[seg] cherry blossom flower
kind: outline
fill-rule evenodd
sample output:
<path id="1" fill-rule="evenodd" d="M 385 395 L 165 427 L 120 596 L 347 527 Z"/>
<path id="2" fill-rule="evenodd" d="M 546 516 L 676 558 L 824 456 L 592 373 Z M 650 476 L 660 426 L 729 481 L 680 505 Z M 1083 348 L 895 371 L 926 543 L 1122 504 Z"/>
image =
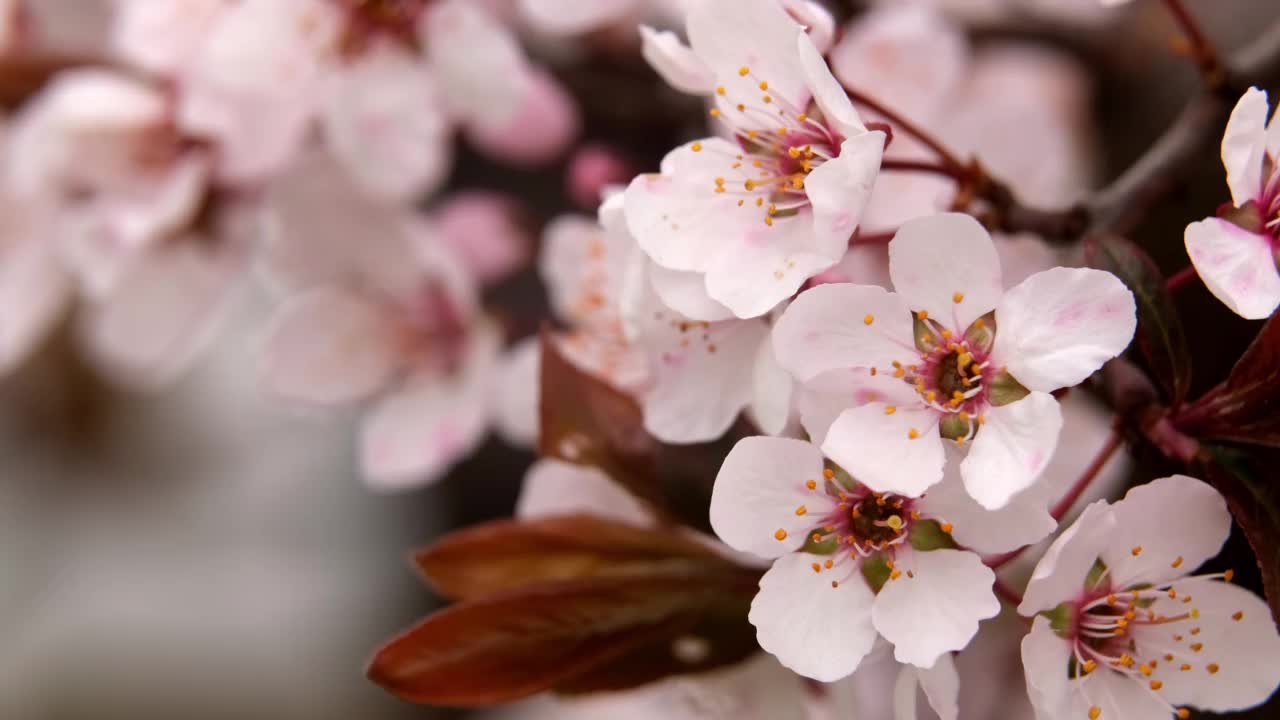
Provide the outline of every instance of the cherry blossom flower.
<path id="1" fill-rule="evenodd" d="M 1268 123 L 1268 100 L 1265 92 L 1251 87 L 1236 105 L 1225 132 L 1221 152 L 1233 201 L 1219 210 L 1218 216 L 1188 225 L 1185 235 L 1186 249 L 1196 270 L 1210 291 L 1236 314 L 1248 319 L 1262 319 L 1270 316 L 1280 302 L 1280 272 L 1277 268 L 1277 251 L 1280 247 L 1280 114 L 1274 115 Z"/>
<path id="2" fill-rule="evenodd" d="M 1280 682 L 1280 641 L 1266 604 L 1250 592 L 1229 584 L 1231 573 L 1191 576 L 1187 574 L 1218 553 L 1229 534 L 1231 522 L 1224 499 L 1208 485 L 1187 476 L 1172 476 L 1135 488 L 1116 504 L 1094 503 L 1052 546 L 1035 571 L 1018 611 L 1036 619 L 1021 647 L 1028 687 L 1038 717 L 1143 720 L 1190 717 L 1186 705 L 1220 713 L 1242 709 L 1263 702 Z"/>
<path id="3" fill-rule="evenodd" d="M 727 457 L 716 479 L 711 505 L 711 523 L 718 536 L 733 548 L 775 560 L 762 581 L 750 613 L 761 646 L 798 673 L 821 681 L 833 681 L 854 672 L 880 635 L 892 643 L 896 660 L 923 668 L 933 667 L 942 654 L 964 648 L 977 630 L 979 621 L 997 614 L 1000 606 L 991 590 L 994 575 L 977 554 L 1015 548 L 1044 536 L 1055 526 L 1042 510 L 1039 515 L 1047 524 L 1020 510 L 985 511 L 965 495 L 955 474 L 921 498 L 876 492 L 829 464 L 816 446 L 797 439 L 756 437 L 741 440 Z"/>
<path id="4" fill-rule="evenodd" d="M 840 261 L 874 182 L 885 138 L 882 132 L 867 130 L 807 34 L 774 0 L 744 1 L 728 17 L 711 3 L 697 5 L 688 13 L 689 52 L 715 81 L 713 115 L 734 139 L 709 138 L 688 143 L 665 156 L 660 174 L 637 177 L 627 189 L 625 205 L 628 226 L 647 256 L 667 270 L 697 273 L 704 278 L 707 294 L 741 318 L 759 317 L 796 292 L 805 280 Z"/>
<path id="5" fill-rule="evenodd" d="M 331 158 L 314 153 L 274 186 L 271 205 L 277 229 L 265 250 L 266 271 L 285 297 L 267 335 L 261 372 L 266 387 L 282 398 L 313 406 L 330 407 L 370 402 L 361 427 L 360 460 L 368 483 L 379 490 L 399 489 L 433 481 L 481 442 L 494 416 L 492 386 L 500 369 L 501 333 L 479 310 L 474 281 L 426 223 L 412 212 L 383 205 L 362 195 Z"/>
<path id="6" fill-rule="evenodd" d="M 1079 383 L 1128 346 L 1136 326 L 1134 297 L 1115 276 L 1097 270 L 1057 268 L 1035 274 L 1005 293 L 999 259 L 990 236 L 971 216 L 946 214 L 909 221 L 890 244 L 890 272 L 896 292 L 850 284 L 823 285 L 803 293 L 781 317 L 772 334 L 778 361 L 800 382 L 807 383 L 835 370 L 851 374 L 853 407 L 841 412 L 821 443 L 825 453 L 874 490 L 916 497 L 943 478 L 944 440 L 971 447 L 960 468 L 966 489 L 984 508 L 997 509 L 1035 481 L 1053 455 L 1061 423 L 1060 409 L 1050 392 Z"/>

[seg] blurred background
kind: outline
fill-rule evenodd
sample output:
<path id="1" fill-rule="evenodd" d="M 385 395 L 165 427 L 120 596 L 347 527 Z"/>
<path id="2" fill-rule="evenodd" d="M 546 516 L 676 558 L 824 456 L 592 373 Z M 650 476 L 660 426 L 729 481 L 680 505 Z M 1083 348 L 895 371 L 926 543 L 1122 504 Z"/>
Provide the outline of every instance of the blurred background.
<path id="1" fill-rule="evenodd" d="M 363 665 L 376 645 L 436 605 L 407 562 L 409 551 L 451 528 L 509 514 L 530 454 L 493 439 L 432 487 L 395 494 L 372 493 L 361 484 L 354 441 L 357 413 L 305 414 L 283 406 L 260 393 L 254 367 L 271 300 L 251 278 L 237 288 L 217 342 L 182 379 L 156 394 L 116 390 L 80 358 L 65 326 L 0 384 L 0 716 L 17 720 L 298 719 L 453 717 L 459 714 L 408 706 L 382 693 L 363 678 Z M 1014 40 L 1043 43 L 1084 68 L 1092 81 L 1088 108 L 1096 143 L 1096 183 L 1117 175 L 1170 123 L 1199 82 L 1191 64 L 1168 50 L 1176 32 L 1157 1 L 1141 0 L 1113 13 L 1094 10 L 1095 0 L 948 0 L 941 4 L 967 25 L 977 46 Z M 580 142 L 606 147 L 637 171 L 653 169 L 669 147 L 705 131 L 700 103 L 669 89 L 644 65 L 631 30 L 620 26 L 577 37 L 541 37 L 510 14 L 533 59 L 546 65 L 572 94 L 582 116 Z M 541 168 L 515 168 L 484 158 L 461 140 L 446 190 L 481 189 L 508 192 L 522 202 L 522 222 L 532 238 L 554 216 L 580 206 L 566 180 L 571 149 Z M 1134 238 L 1171 274 L 1185 265 L 1181 228 L 1227 199 L 1216 153 L 1208 152 L 1195 180 L 1162 204 Z M 1178 297 L 1192 338 L 1197 394 L 1224 376 L 1257 327 L 1235 317 L 1196 284 Z M 43 45 L 65 55 L 100 55 L 111 9 L 107 0 L 17 0 L 26 6 L 28 28 L 44 28 Z M 1276 4 L 1256 0 L 1187 0 L 1222 49 L 1240 48 L 1276 18 Z M 546 297 L 531 266 L 484 298 L 512 339 L 533 334 L 548 317 Z M 1247 547 L 1234 535 L 1225 560 L 1257 587 Z M 842 21 L 865 8 L 863 3 L 827 3 Z"/>

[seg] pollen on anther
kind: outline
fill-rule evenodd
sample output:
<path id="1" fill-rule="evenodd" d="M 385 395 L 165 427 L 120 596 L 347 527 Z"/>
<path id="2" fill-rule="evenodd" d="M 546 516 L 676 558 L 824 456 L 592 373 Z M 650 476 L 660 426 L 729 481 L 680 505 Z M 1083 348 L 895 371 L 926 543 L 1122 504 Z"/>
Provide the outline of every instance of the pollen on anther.
<path id="1" fill-rule="evenodd" d="M 874 324 L 874 315 L 868 313 L 863 319 L 864 324 L 868 326 Z"/>
<path id="2" fill-rule="evenodd" d="M 1142 546 L 1134 546 L 1131 550 L 1131 554 L 1135 557 L 1139 556 L 1143 550 Z"/>
<path id="3" fill-rule="evenodd" d="M 1095 661 L 1090 659 L 1083 662 L 1082 669 L 1084 674 L 1088 674 L 1094 671 L 1097 665 Z"/>
<path id="4" fill-rule="evenodd" d="M 1101 708 L 1097 706 L 1091 706 L 1088 711 L 1089 720 L 1097 720 L 1101 715 Z"/>
<path id="5" fill-rule="evenodd" d="M 1192 666 L 1189 664 L 1183 663 L 1179 669 L 1182 672 L 1186 672 L 1191 670 Z"/>
<path id="6" fill-rule="evenodd" d="M 785 529 L 779 528 L 774 534 L 775 539 L 779 541 L 784 541 L 787 537 L 787 533 Z"/>
<path id="7" fill-rule="evenodd" d="M 824 566 L 826 569 L 830 569 L 833 567 L 834 563 L 833 559 L 829 559 L 824 562 Z"/>
<path id="8" fill-rule="evenodd" d="M 746 66 L 741 66 L 738 71 L 739 75 L 744 77 L 750 73 L 750 69 Z"/>
<path id="9" fill-rule="evenodd" d="M 716 89 L 716 93 L 719 95 L 725 95 L 726 91 L 725 87 L 723 86 L 718 86 Z"/>
<path id="10" fill-rule="evenodd" d="M 910 428 L 908 432 L 908 439 L 918 439 L 921 433 L 915 428 Z"/>
<path id="11" fill-rule="evenodd" d="M 1242 611 L 1238 611 L 1231 616 L 1234 621 L 1240 621 L 1244 618 L 1244 614 Z"/>
<path id="12" fill-rule="evenodd" d="M 700 142 L 695 142 L 691 144 L 690 149 L 694 152 L 699 152 L 704 148 Z"/>
<path id="13" fill-rule="evenodd" d="M 1216 674 L 1220 669 L 1219 665 L 1215 663 L 1211 663 L 1206 666 L 1207 671 L 1211 674 Z"/>
<path id="14" fill-rule="evenodd" d="M 812 570 L 816 573 L 820 573 L 821 569 L 821 568 L 820 564 L 815 562 L 811 564 L 811 566 Z"/>
<path id="15" fill-rule="evenodd" d="M 806 506 L 802 505 L 796 508 L 795 513 L 798 516 L 804 516 L 807 512 Z"/>
<path id="16" fill-rule="evenodd" d="M 1190 711 L 1186 708 L 1179 708 L 1176 710 L 1176 714 L 1179 720 L 1188 720 L 1190 717 Z"/>
<path id="17" fill-rule="evenodd" d="M 896 406 L 891 405 L 887 405 L 884 409 L 884 413 L 887 415 L 893 415 L 896 411 Z"/>
<path id="18" fill-rule="evenodd" d="M 839 584 L 839 582 L 834 580 L 832 581 L 831 582 L 831 587 L 834 589 L 838 588 Z"/>
<path id="19" fill-rule="evenodd" d="M 817 485 L 816 481 L 812 479 L 806 481 L 806 487 L 810 490 L 816 489 Z"/>
<path id="20" fill-rule="evenodd" d="M 826 479 L 834 479 L 834 471 L 829 468 L 825 468 L 823 471 L 823 474 Z"/>
<path id="21" fill-rule="evenodd" d="M 1171 563 L 1171 567 L 1175 569 L 1179 568 L 1183 564 L 1184 560 L 1183 556 L 1179 556 Z"/>
<path id="22" fill-rule="evenodd" d="M 893 570 L 890 575 L 890 580 L 896 580 L 901 577 L 903 571 L 897 570 Z"/>
<path id="23" fill-rule="evenodd" d="M 948 534 L 952 532 L 954 528 L 951 523 L 942 523 L 939 527 L 943 532 Z"/>
<path id="24" fill-rule="evenodd" d="M 1229 582 L 1233 581 L 1234 573 L 1233 569 L 1226 569 L 1223 574 L 1223 579 L 1225 582 Z"/>
<path id="25" fill-rule="evenodd" d="M 964 294 L 960 292 L 955 292 L 952 298 L 954 303 L 958 304 L 964 301 Z"/>
<path id="26" fill-rule="evenodd" d="M 1160 690 L 1163 687 L 1163 683 L 1159 680 L 1150 680 L 1150 686 L 1151 690 L 1156 691 Z"/>
<path id="27" fill-rule="evenodd" d="M 710 117 L 718 117 L 722 114 L 719 108 L 712 108 L 709 112 Z"/>

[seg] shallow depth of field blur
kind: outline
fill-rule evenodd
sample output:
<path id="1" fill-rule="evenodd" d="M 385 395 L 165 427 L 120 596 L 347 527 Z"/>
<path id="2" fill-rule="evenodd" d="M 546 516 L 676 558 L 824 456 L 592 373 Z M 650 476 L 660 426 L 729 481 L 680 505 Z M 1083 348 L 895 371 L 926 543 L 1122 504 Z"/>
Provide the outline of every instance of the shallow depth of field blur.
<path id="1" fill-rule="evenodd" d="M 460 716 L 398 702 L 364 678 L 364 663 L 381 641 L 437 605 L 408 565 L 408 552 L 448 529 L 510 513 L 522 474 L 533 456 L 490 436 L 483 449 L 430 488 L 398 493 L 374 493 L 361 482 L 355 446 L 358 411 L 308 414 L 262 394 L 255 375 L 257 350 L 269 313 L 268 293 L 253 276 L 236 287 L 226 316 L 210 348 L 180 380 L 156 392 L 123 391 L 102 378 L 77 351 L 69 321 L 0 385 L 0 718 L 17 720 L 214 719 L 312 720 Z M 1096 141 L 1095 179 L 1102 183 L 1125 167 L 1175 116 L 1198 82 L 1192 65 L 1168 51 L 1175 30 L 1156 3 L 1138 3 L 1084 22 L 1047 15 L 987 18 L 972 25 L 974 43 L 1040 42 L 1083 68 L 1093 82 L 1087 107 Z M 582 118 L 579 142 L 611 148 L 637 171 L 654 170 L 666 149 L 703 132 L 705 116 L 699 103 L 669 90 L 640 59 L 634 28 L 628 26 L 572 39 L 520 34 L 533 60 L 545 64 L 573 94 Z M 569 210 L 589 213 L 568 189 L 566 167 L 578 144 L 542 168 L 514 168 L 476 153 L 460 135 L 450 176 L 437 198 L 458 189 L 506 192 L 520 204 L 519 217 L 534 244 L 547 220 Z M 1218 158 L 1210 153 L 1194 184 L 1175 195 L 1136 238 L 1168 273 L 1183 266 L 1182 227 L 1224 198 Z M 1192 346 L 1198 379 L 1222 378 L 1256 328 L 1213 302 L 1199 285 L 1180 296 L 1197 328 L 1209 328 Z M 24 0 L 42 9 L 27 16 L 56 29 L 40 51 L 82 57 L 102 55 L 109 0 Z M 511 340 L 535 334 L 548 319 L 547 300 L 531 264 L 520 274 L 487 290 L 484 298 Z M 1222 49 L 1238 48 L 1277 15 L 1272 0 L 1187 0 Z M 1239 536 L 1227 546 L 1249 583 L 1253 561 Z M 826 2 L 844 20 L 864 3 Z M 1095 0 L 1039 0 L 1026 6 L 1092 4 Z M 948 7 L 999 5 L 991 0 L 946 0 Z M 0 87 L 18 69 L 0 59 Z"/>

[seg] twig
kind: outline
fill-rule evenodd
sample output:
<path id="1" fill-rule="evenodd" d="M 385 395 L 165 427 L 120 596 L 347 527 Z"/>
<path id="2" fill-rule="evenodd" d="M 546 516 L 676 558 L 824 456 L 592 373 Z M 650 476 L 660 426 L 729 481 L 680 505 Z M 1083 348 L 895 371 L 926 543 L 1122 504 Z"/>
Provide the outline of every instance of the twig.
<path id="1" fill-rule="evenodd" d="M 993 588 L 996 595 L 1015 607 L 1021 604 L 1023 600 L 1022 594 L 1010 587 L 1001 578 L 997 577 L 994 583 Z"/>
<path id="2" fill-rule="evenodd" d="M 1165 285 L 1166 289 L 1172 292 L 1177 290 L 1188 284 L 1199 276 L 1198 275 L 1193 265 L 1189 265 L 1165 280 Z"/>
<path id="3" fill-rule="evenodd" d="M 915 172 L 938 175 L 949 178 L 961 183 L 969 181 L 971 175 L 964 168 L 954 167 L 947 164 L 927 161 L 905 160 L 887 158 L 881 161 L 881 171 Z"/>
<path id="4" fill-rule="evenodd" d="M 1206 86 L 1213 89 L 1221 87 L 1227 77 L 1220 63 L 1218 53 L 1203 31 L 1199 23 L 1187 9 L 1182 0 L 1164 0 L 1164 4 L 1184 35 L 1190 47 L 1190 54 L 1199 67 Z"/>
<path id="5" fill-rule="evenodd" d="M 891 126 L 915 138 L 936 154 L 942 163 L 952 168 L 959 170 L 964 168 L 965 164 L 936 137 L 899 113 L 860 91 L 848 89 L 847 94 L 853 102 L 864 106 L 882 117 L 889 122 Z"/>

